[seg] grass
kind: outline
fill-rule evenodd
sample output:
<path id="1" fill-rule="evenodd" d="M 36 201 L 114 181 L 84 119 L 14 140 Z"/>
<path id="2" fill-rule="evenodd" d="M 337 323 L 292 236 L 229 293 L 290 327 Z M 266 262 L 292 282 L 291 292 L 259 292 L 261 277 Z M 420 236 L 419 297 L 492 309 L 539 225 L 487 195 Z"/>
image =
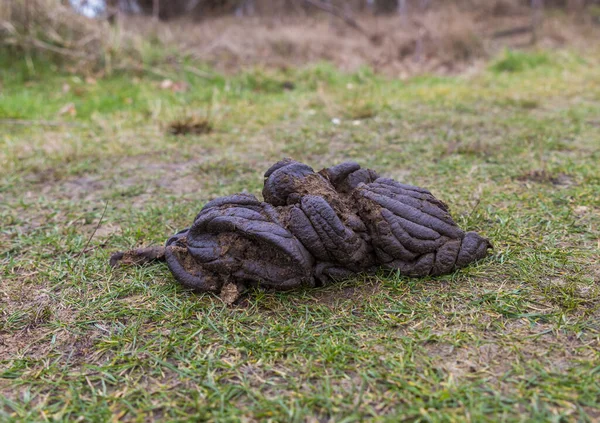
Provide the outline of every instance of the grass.
<path id="1" fill-rule="evenodd" d="M 502 57 L 492 63 L 491 70 L 498 72 L 519 72 L 550 64 L 550 59 L 548 54 L 544 52 L 538 52 L 534 53 L 530 52 L 524 52 L 512 50 L 506 50 Z"/>
<path id="2" fill-rule="evenodd" d="M 511 53 L 509 66 L 498 59 L 491 69 L 469 77 L 420 77 L 404 81 L 383 79 L 366 70 L 345 75 L 326 65 L 284 71 L 250 70 L 237 76 L 204 78 L 172 67 L 167 77 L 188 87 L 180 92 L 161 88 L 162 76 L 122 73 L 91 79 L 35 64 L 36 73 L 19 60 L 2 61 L 0 103 L 0 279 L 0 421 L 200 421 L 500 421 L 597 421 L 600 417 L 600 205 L 600 76 L 594 56 L 583 59 L 567 53 L 543 53 L 544 60 Z M 411 279 L 394 274 L 359 277 L 322 288 L 280 293 L 256 291 L 232 309 L 212 295 L 195 294 L 179 287 L 163 264 L 112 270 L 107 262 L 112 251 L 162 242 L 191 221 L 204 202 L 215 197 L 245 190 L 259 194 L 264 169 L 285 155 L 320 168 L 351 159 L 401 181 L 426 187 L 449 204 L 459 225 L 489 237 L 496 246 L 492 257 L 446 277 Z M 176 136 L 168 134 L 169 123 L 197 115 L 210 120 L 211 133 Z M 60 113 L 69 103 L 76 112 Z"/>

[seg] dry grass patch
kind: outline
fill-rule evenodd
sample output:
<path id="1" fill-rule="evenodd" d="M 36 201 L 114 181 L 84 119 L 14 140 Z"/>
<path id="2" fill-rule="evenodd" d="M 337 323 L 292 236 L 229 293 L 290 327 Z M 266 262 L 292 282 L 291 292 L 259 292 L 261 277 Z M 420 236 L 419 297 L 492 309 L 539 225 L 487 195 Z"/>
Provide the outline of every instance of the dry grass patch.
<path id="1" fill-rule="evenodd" d="M 509 2 L 503 7 L 500 2 L 485 3 L 468 8 L 450 4 L 415 12 L 406 17 L 396 16 L 375 17 L 366 15 L 357 16 L 357 20 L 370 36 L 365 36 L 335 19 L 298 17 L 270 17 L 237 19 L 232 17 L 225 17 L 199 22 L 178 21 L 176 25 L 167 24 L 158 28 L 158 37 L 166 43 L 180 46 L 183 51 L 208 62 L 218 69 L 229 71 L 250 65 L 276 66 L 283 69 L 308 63 L 326 60 L 345 70 L 354 71 L 365 65 L 388 75 L 403 76 L 426 72 L 454 73 L 466 70 L 503 48 L 512 46 L 531 47 L 532 34 L 529 30 L 518 36 L 496 37 L 497 33 L 517 28 L 529 28 L 531 20 L 530 10 Z M 575 16 L 551 14 L 537 31 L 536 38 L 539 44 L 546 47 L 559 47 L 572 44 L 585 49 L 585 40 L 600 35 L 599 26 L 589 21 L 581 21 Z"/>
<path id="2" fill-rule="evenodd" d="M 94 20 L 78 15 L 68 7 L 51 0 L 16 0 L 0 7 L 0 44 L 28 57 L 36 52 L 68 64 L 68 68 L 98 75 L 125 69 L 142 74 L 148 72 L 170 81 L 160 68 L 175 61 L 185 67 L 183 58 L 190 56 L 203 61 L 222 71 L 235 72 L 245 67 L 258 65 L 284 69 L 309 63 L 328 61 L 345 70 L 353 71 L 366 66 L 387 75 L 406 76 L 427 72 L 456 73 L 480 66 L 484 60 L 505 47 L 530 47 L 534 38 L 531 29 L 531 10 L 514 1 L 476 2 L 450 2 L 423 9 L 412 9 L 408 16 L 358 14 L 354 17 L 367 34 L 357 31 L 335 17 L 317 13 L 309 16 L 293 13 L 289 15 L 266 14 L 262 17 L 224 17 L 195 21 L 183 19 L 157 23 L 146 17 L 122 16 L 113 27 L 103 20 Z M 584 51 L 594 49 L 587 40 L 598 38 L 600 29 L 590 14 L 560 14 L 549 8 L 542 25 L 536 29 L 535 38 L 538 45 L 547 48 L 574 46 Z M 209 79 L 215 77 L 214 73 L 188 66 L 197 75 Z M 294 81 L 284 81 L 279 88 L 289 90 L 295 86 Z M 174 90 L 187 89 L 187 85 L 177 82 L 168 88 Z M 172 53 L 168 55 L 158 44 L 169 47 Z M 511 35 L 511 31 L 520 28 L 524 31 Z M 64 109 L 69 114 L 75 109 Z"/>

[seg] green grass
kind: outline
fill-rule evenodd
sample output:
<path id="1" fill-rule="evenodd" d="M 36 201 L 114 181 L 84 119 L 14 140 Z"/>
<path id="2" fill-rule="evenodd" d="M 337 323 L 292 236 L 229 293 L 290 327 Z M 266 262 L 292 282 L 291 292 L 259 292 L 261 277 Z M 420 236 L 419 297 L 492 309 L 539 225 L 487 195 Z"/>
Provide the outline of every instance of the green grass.
<path id="1" fill-rule="evenodd" d="M 250 70 L 237 76 L 205 78 L 176 68 L 162 70 L 174 81 L 186 81 L 187 92 L 160 89 L 162 78 L 151 74 L 118 73 L 91 81 L 36 63 L 36 74 L 16 59 L 0 69 L 0 320 L 0 421 L 200 421 L 484 421 L 597 421 L 600 417 L 600 119 L 600 80 L 595 57 L 584 60 L 566 53 L 540 53 L 549 60 L 522 59 L 527 53 L 512 53 L 476 76 L 387 80 L 366 70 L 344 75 L 326 65 L 283 71 Z M 110 270 L 107 261 L 112 251 L 165 242 L 167 237 L 189 224 L 206 200 L 239 191 L 260 192 L 264 169 L 285 155 L 320 168 L 351 159 L 401 181 L 426 187 L 449 204 L 458 224 L 489 237 L 496 247 L 490 258 L 446 277 L 411 279 L 394 274 L 360 277 L 322 288 L 280 293 L 255 291 L 232 309 L 212 295 L 194 294 L 179 287 L 164 265 Z M 192 115 L 209 117 L 214 130 L 208 135 L 167 136 L 168 122 Z M 106 213 L 88 248 L 84 250 L 106 207 Z M 76 115 L 58 112 L 72 102 Z"/>
<path id="2" fill-rule="evenodd" d="M 497 72 L 521 72 L 525 70 L 539 67 L 551 64 L 551 60 L 549 54 L 545 52 L 538 52 L 534 53 L 515 50 L 506 50 L 502 57 L 494 61 L 490 67 L 491 70 Z"/>

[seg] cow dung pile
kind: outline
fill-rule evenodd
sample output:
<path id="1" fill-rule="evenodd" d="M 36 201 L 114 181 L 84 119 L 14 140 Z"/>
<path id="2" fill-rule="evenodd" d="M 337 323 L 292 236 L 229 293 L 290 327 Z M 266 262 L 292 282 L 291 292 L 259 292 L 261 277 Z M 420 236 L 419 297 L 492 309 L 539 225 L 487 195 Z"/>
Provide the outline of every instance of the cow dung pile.
<path id="1" fill-rule="evenodd" d="M 491 243 L 474 232 L 465 232 L 453 221 L 446 204 L 436 198 L 426 189 L 400 183 L 392 179 L 379 177 L 375 171 L 361 168 L 356 162 L 348 162 L 316 172 L 308 165 L 289 159 L 275 163 L 264 175 L 263 202 L 250 194 L 239 194 L 218 198 L 207 203 L 195 218 L 191 226 L 169 238 L 164 249 L 145 249 L 116 254 L 110 259 L 113 266 L 121 261 L 139 263 L 152 259 L 164 259 L 176 279 L 185 286 L 200 291 L 220 294 L 228 302 L 235 301 L 241 292 L 251 286 L 259 286 L 276 290 L 287 290 L 302 286 L 318 286 L 359 273 L 374 272 L 381 268 L 396 270 L 402 275 L 418 277 L 446 274 L 486 256 Z"/>

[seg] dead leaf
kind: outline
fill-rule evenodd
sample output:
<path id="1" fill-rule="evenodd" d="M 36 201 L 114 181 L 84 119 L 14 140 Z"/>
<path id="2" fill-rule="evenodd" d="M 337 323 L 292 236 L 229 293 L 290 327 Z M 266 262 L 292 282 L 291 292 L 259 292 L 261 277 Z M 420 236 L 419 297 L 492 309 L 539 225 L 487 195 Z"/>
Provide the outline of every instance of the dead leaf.
<path id="1" fill-rule="evenodd" d="M 169 79 L 166 79 L 162 81 L 160 85 L 160 88 L 166 90 L 166 89 L 170 89 L 173 85 L 173 81 Z"/>
<path id="2" fill-rule="evenodd" d="M 161 89 L 165 90 L 169 90 L 173 92 L 184 92 L 188 90 L 189 88 L 189 84 L 188 84 L 184 81 L 175 81 L 175 82 L 169 79 L 166 79 L 161 82 L 160 87 Z"/>
<path id="3" fill-rule="evenodd" d="M 63 115 L 67 114 L 73 117 L 76 116 L 77 112 L 74 103 L 68 103 L 65 105 L 59 110 L 58 115 Z"/>

